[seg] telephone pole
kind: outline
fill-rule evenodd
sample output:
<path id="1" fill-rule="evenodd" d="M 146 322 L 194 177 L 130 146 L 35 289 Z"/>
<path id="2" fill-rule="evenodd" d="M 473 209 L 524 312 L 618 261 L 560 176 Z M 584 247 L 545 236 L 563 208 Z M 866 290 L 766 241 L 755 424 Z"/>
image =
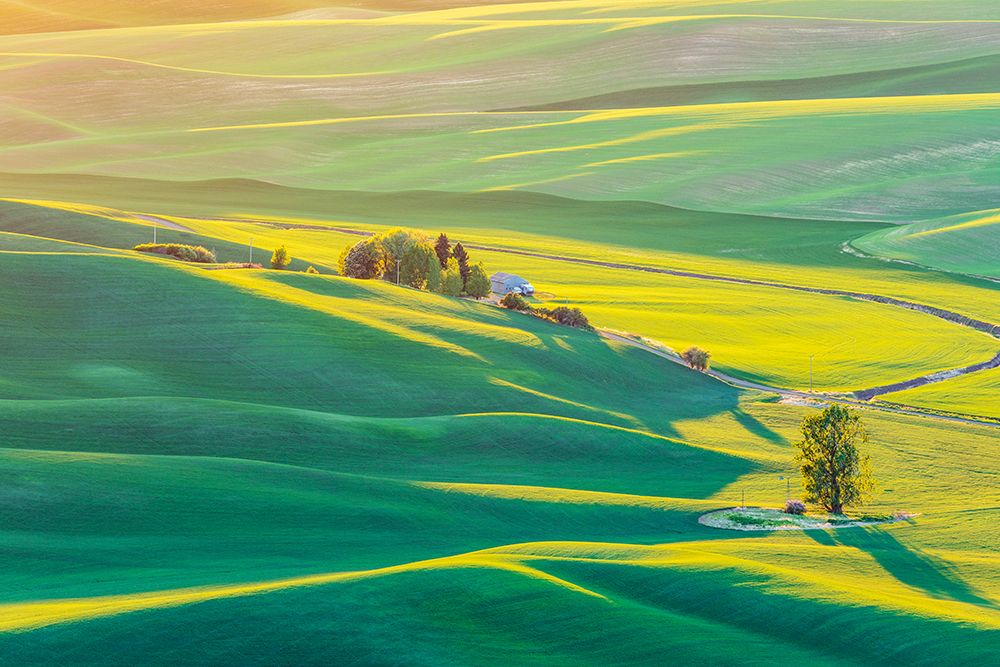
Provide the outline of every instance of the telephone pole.
<path id="1" fill-rule="evenodd" d="M 249 254 L 249 263 L 252 264 L 253 262 L 253 239 L 251 236 L 249 247 L 250 247 Z"/>

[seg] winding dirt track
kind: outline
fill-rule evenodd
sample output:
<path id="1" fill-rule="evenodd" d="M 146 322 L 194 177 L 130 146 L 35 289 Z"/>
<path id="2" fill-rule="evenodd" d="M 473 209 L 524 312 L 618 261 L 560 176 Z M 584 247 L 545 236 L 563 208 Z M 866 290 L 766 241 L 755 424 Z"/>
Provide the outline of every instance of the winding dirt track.
<path id="1" fill-rule="evenodd" d="M 766 392 L 786 397 L 806 399 L 812 401 L 834 402 L 874 409 L 882 411 L 908 415 L 916 415 L 934 419 L 994 427 L 1000 429 L 1000 423 L 983 419 L 953 415 L 946 415 L 925 411 L 918 408 L 897 407 L 881 404 L 873 404 L 850 398 L 818 393 L 812 393 L 775 387 L 744 380 L 713 370 L 708 370 L 703 373 L 735 387 Z M 676 364 L 687 367 L 686 363 L 678 356 L 657 348 L 615 333 L 610 331 L 598 330 L 599 336 L 631 346 L 660 357 Z"/>
<path id="2" fill-rule="evenodd" d="M 952 311 L 892 297 L 844 290 L 809 287 L 769 281 L 748 279 L 625 263 L 609 262 L 476 244 L 465 244 L 470 249 L 509 254 L 596 267 L 660 274 L 693 279 L 734 284 L 756 286 L 833 296 L 844 297 L 899 307 L 933 316 L 955 324 L 983 332 L 1000 340 L 1000 325 L 977 319 Z M 851 395 L 859 400 L 868 401 L 878 396 L 913 388 L 984 370 L 1000 367 L 1000 351 L 992 359 L 960 368 L 946 370 L 895 383 L 854 391 Z M 287 223 L 264 220 L 228 218 L 215 218 L 221 220 L 256 223 L 279 228 L 329 231 L 366 237 L 372 236 L 374 232 L 329 226 Z M 737 385 L 773 392 L 807 396 L 812 395 L 742 381 L 720 374 L 715 375 L 721 379 Z M 626 338 L 619 338 L 624 342 L 635 345 L 640 345 Z M 969 420 L 975 423 L 990 423 L 973 420 Z M 654 347 L 647 349 L 659 353 Z"/>

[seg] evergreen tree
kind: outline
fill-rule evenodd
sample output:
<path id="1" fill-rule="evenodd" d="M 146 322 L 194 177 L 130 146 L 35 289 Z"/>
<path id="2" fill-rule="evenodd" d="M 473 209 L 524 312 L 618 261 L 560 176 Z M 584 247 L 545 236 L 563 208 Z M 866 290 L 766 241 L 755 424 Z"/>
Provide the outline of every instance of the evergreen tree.
<path id="1" fill-rule="evenodd" d="M 452 252 L 450 242 L 446 234 L 441 233 L 438 238 L 435 245 L 435 252 L 441 268 L 443 270 L 447 268 L 448 259 L 452 256 Z"/>
<path id="2" fill-rule="evenodd" d="M 471 272 L 471 267 L 469 263 L 469 256 L 467 252 L 460 242 L 455 244 L 453 251 L 453 256 L 457 263 L 463 283 L 463 288 L 464 290 Z"/>

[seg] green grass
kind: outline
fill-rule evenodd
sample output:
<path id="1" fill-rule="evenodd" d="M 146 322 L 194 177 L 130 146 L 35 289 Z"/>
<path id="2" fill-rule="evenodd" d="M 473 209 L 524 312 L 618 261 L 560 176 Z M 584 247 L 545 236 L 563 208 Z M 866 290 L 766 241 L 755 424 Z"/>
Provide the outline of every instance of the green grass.
<path id="1" fill-rule="evenodd" d="M 919 407 L 994 418 L 1000 418 L 1000 403 L 997 399 L 1000 388 L 1000 369 L 993 369 L 976 374 L 958 377 L 937 383 L 886 395 L 885 400 Z"/>
<path id="2" fill-rule="evenodd" d="M 997 93 L 988 84 L 996 45 L 989 27 L 999 18 L 992 4 L 979 0 L 941 8 L 928 3 L 785 3 L 741 2 L 702 6 L 529 3 L 500 13 L 478 6 L 459 13 L 411 13 L 374 19 L 285 20 L 77 31 L 60 34 L 0 36 L 6 66 L 0 78 L 9 95 L 10 130 L 0 138 L 0 171 L 142 176 L 168 180 L 251 178 L 295 186 L 386 191 L 442 188 L 457 192 L 509 187 L 595 200 L 641 199 L 690 208 L 804 217 L 907 221 L 986 209 L 995 201 L 989 145 L 981 142 L 997 119 Z M 701 85 L 699 94 L 654 100 L 623 98 L 618 108 L 496 112 L 514 107 L 540 108 L 629 91 Z M 741 33 L 741 44 L 702 54 L 698 45 L 734 30 Z M 698 51 L 697 66 L 669 67 L 678 56 Z M 778 34 L 791 39 L 788 49 L 772 49 Z M 91 95 L 59 95 L 83 86 Z M 730 95 L 733 85 L 760 89 Z M 170 104 L 161 104 L 162 90 L 170 90 Z M 121 11 L 124 26 L 137 20 Z M 784 96 L 781 85 L 800 92 Z"/>
<path id="3" fill-rule="evenodd" d="M 373 650 L 396 650 L 415 662 L 490 662 L 502 654 L 588 662 L 645 627 L 658 628 L 649 641 L 627 643 L 627 659 L 642 662 L 674 649 L 696 661 L 725 660 L 729 650 L 706 639 L 712 637 L 835 664 L 884 656 L 884 643 L 838 641 L 809 647 L 778 625 L 755 622 L 760 613 L 825 617 L 848 634 L 857 626 L 920 637 L 889 649 L 894 658 L 915 660 L 931 642 L 952 661 L 974 660 L 990 649 L 996 597 L 994 519 L 985 502 L 996 471 L 969 476 L 973 463 L 997 445 L 993 430 L 870 413 L 876 465 L 886 489 L 874 508 L 921 511 L 917 525 L 819 543 L 801 536 L 744 537 L 700 527 L 696 516 L 746 493 L 758 503 L 780 502 L 800 408 L 782 406 L 587 334 L 482 306 L 373 283 L 272 272 L 206 272 L 167 260 L 64 252 L 47 254 L 3 253 L 0 270 L 20 286 L 0 296 L 5 310 L 21 313 L 4 332 L 9 352 L 0 385 L 4 439 L 4 593 L 0 624 L 44 623 L 38 630 L 0 634 L 0 654 L 24 662 L 48 653 L 74 662 L 131 634 L 130 655 L 222 661 L 237 642 L 248 657 L 328 655 L 359 660 Z M 29 607 L 20 603 L 82 597 L 85 607 Z M 326 633 L 308 617 L 335 621 L 344 632 Z M 139 595 L 151 591 L 177 591 L 171 603 Z M 242 588 L 252 582 L 271 582 L 268 594 Z M 852 584 L 861 570 L 866 580 L 864 595 Z M 493 640 L 468 643 L 489 628 Z M 115 595 L 89 610 L 87 600 Z"/>
<path id="4" fill-rule="evenodd" d="M 986 360 L 997 352 L 994 338 L 929 316 L 891 306 L 765 287 L 736 285 L 597 267 L 478 250 L 473 253 L 492 270 L 507 269 L 530 277 L 545 302 L 579 305 L 596 325 L 641 334 L 680 350 L 696 344 L 712 351 L 714 367 L 740 377 L 784 387 L 809 388 L 809 356 L 813 356 L 813 388 L 848 392 Z M 949 277 L 923 270 L 869 263 L 839 251 L 839 239 L 859 229 L 852 223 L 835 224 L 677 211 L 640 203 L 631 204 L 614 245 L 597 243 L 602 210 L 611 204 L 570 207 L 565 217 L 543 218 L 558 201 L 536 196 L 503 195 L 494 200 L 468 199 L 479 205 L 478 226 L 445 227 L 453 238 L 540 253 L 562 253 L 579 258 L 620 261 L 788 283 L 871 291 L 914 300 L 988 318 L 994 316 L 991 283 Z M 170 232 L 174 236 L 219 250 L 221 261 L 232 261 L 246 250 L 238 244 L 252 238 L 264 262 L 272 247 L 285 244 L 296 258 L 293 269 L 308 264 L 333 267 L 342 248 L 357 241 L 358 236 L 332 231 L 286 230 L 255 224 L 184 217 L 171 218 L 197 233 Z M 48 224 L 58 234 L 116 246 L 149 233 L 148 227 L 9 203 L 4 221 L 9 230 L 31 233 Z M 382 224 L 333 221 L 329 225 L 375 230 L 403 221 L 389 208 L 387 214 L 365 214 L 365 221 L 376 219 Z M 509 203 L 520 204 L 524 230 L 508 230 L 499 215 Z M 335 199 L 351 217 L 368 199 L 343 195 Z M 446 208 L 450 200 L 426 195 L 413 197 L 435 212 Z M 310 218 L 274 217 L 279 221 L 321 225 Z M 770 238 L 783 239 L 772 248 L 762 244 Z M 667 237 L 655 232 L 669 225 Z M 425 213 L 427 223 L 435 222 L 432 214 Z"/>
<path id="5" fill-rule="evenodd" d="M 1000 278 L 1000 267 L 994 251 L 1000 242 L 1000 211 L 992 210 L 965 214 L 948 218 L 917 223 L 875 231 L 852 242 L 854 246 L 867 253 L 878 256 L 956 272 Z"/>
<path id="6" fill-rule="evenodd" d="M 317 224 L 364 232 L 404 225 L 476 245 L 892 296 L 1000 323 L 993 225 L 979 224 L 996 205 L 997 5 L 987 0 L 643 2 L 584 0 L 485 5 L 461 0 L 360 0 L 347 9 L 319 9 L 313 0 L 123 3 L 59 0 L 0 7 L 0 313 L 0 663 L 150 663 L 663 664 L 987 664 L 1000 650 L 997 428 L 865 409 L 878 492 L 863 514 L 916 513 L 916 519 L 873 528 L 752 534 L 701 527 L 698 516 L 743 503 L 774 508 L 784 503 L 800 421 L 811 409 L 732 387 L 632 347 L 485 305 L 369 282 L 300 273 L 310 263 L 329 275 L 352 233 L 281 226 Z M 855 389 L 983 360 L 997 352 L 997 340 L 920 313 L 835 297 L 602 268 L 473 249 L 490 269 L 523 272 L 546 302 L 579 305 L 595 324 L 712 352 L 715 367 L 745 378 L 805 388 L 810 354 L 818 389 Z M 152 237 L 151 224 L 135 214 L 158 215 L 192 230 L 157 229 L 157 241 L 214 248 L 222 262 L 265 261 L 283 243 L 296 259 L 290 272 L 206 269 L 130 251 Z M 929 409 L 995 416 L 993 370 L 885 397 Z M 867 254 L 908 264 L 847 254 L 850 241 Z"/>

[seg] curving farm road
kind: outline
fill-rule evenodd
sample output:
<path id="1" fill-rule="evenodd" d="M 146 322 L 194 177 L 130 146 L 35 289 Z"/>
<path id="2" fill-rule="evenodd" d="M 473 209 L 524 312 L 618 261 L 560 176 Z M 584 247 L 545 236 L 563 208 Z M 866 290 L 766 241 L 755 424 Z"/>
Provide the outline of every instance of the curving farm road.
<path id="1" fill-rule="evenodd" d="M 699 280 L 765 287 L 849 298 L 883 304 L 920 312 L 962 326 L 986 333 L 1000 340 L 1000 325 L 964 315 L 957 312 L 902 299 L 874 294 L 844 290 L 809 287 L 771 281 L 750 279 L 625 263 L 610 262 L 477 244 L 465 244 L 467 248 L 589 266 L 667 275 Z M 959 376 L 1000 367 L 1000 351 L 992 359 L 963 367 L 941 371 L 886 385 L 856 390 L 850 394 L 855 400 L 868 401 L 878 396 L 946 380 Z M 214 218 L 221 221 L 249 222 L 277 228 L 328 231 L 367 237 L 375 233 L 367 231 L 333 226 L 289 223 L 247 218 Z M 710 370 L 712 376 L 737 386 L 793 396 L 815 397 L 816 395 L 744 381 Z M 602 330 L 601 335 L 642 348 L 674 361 L 678 360 L 656 349 Z M 992 422 L 956 417 L 948 419 L 996 425 Z M 917 411 L 928 416 L 938 416 L 933 413 Z M 844 400 L 827 396 L 828 400 Z"/>

